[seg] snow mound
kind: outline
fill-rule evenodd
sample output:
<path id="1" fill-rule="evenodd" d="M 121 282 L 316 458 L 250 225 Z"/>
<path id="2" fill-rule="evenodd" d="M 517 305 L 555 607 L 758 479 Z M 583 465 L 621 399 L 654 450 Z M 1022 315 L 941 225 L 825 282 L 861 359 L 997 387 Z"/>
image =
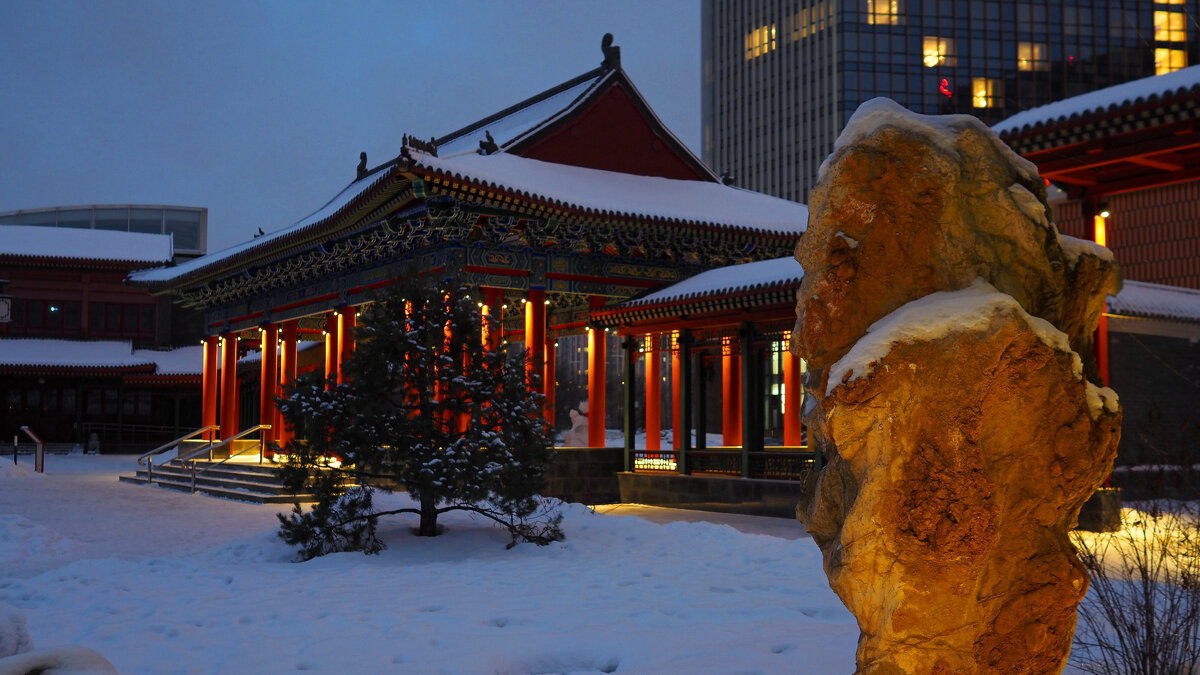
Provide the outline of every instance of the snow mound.
<path id="1" fill-rule="evenodd" d="M 870 326 L 866 334 L 840 359 L 831 368 L 825 393 L 829 397 L 838 386 L 870 375 L 875 364 L 886 356 L 897 343 L 933 341 L 955 332 L 984 329 L 996 314 L 1006 311 L 1015 311 L 1045 344 L 1072 357 L 1072 373 L 1082 379 L 1082 361 L 1070 347 L 1068 337 L 1046 320 L 1030 315 L 1010 296 L 999 291 L 979 277 L 971 286 L 958 291 L 933 293 L 904 305 Z"/>
<path id="2" fill-rule="evenodd" d="M 24 614 L 16 608 L 0 600 L 0 659 L 32 650 L 33 644 L 28 633 Z"/>
<path id="3" fill-rule="evenodd" d="M 0 675 L 12 673 L 17 674 L 36 673 L 40 675 L 117 675 L 117 671 L 110 662 L 94 650 L 79 646 L 64 646 L 30 652 L 0 659 Z"/>
<path id="4" fill-rule="evenodd" d="M 36 557 L 61 556 L 78 547 L 78 543 L 61 535 L 53 530 L 35 523 L 19 515 L 0 514 L 0 568 L 4 568 L 15 563 Z"/>

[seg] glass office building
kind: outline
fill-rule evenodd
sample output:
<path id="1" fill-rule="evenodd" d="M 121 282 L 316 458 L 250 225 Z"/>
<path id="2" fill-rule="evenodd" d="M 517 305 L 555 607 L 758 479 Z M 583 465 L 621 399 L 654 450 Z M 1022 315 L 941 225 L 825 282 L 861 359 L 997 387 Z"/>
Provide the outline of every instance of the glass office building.
<path id="1" fill-rule="evenodd" d="M 1175 70 L 1196 62 L 1197 0 L 844 0 L 704 0 L 702 29 L 703 89 L 703 157 L 717 172 L 731 175 L 738 185 L 804 202 L 840 130 L 859 104 L 876 96 L 887 96 L 910 109 L 925 114 L 970 113 L 991 125 L 1025 109 L 1118 83 Z"/>
<path id="2" fill-rule="evenodd" d="M 132 205 L 93 205 L 89 206 L 54 207 L 0 213 L 0 226 L 16 225 L 81 228 L 173 235 L 174 249 L 176 257 L 189 258 L 206 254 L 207 239 L 207 209 L 199 207 Z"/>

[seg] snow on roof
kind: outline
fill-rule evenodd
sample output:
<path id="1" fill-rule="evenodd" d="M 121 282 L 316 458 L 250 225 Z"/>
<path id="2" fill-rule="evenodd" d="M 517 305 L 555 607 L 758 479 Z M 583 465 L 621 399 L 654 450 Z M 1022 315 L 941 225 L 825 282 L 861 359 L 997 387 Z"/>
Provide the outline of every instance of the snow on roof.
<path id="1" fill-rule="evenodd" d="M 173 259 L 173 241 L 171 235 L 41 226 L 0 225 L 0 255 L 48 258 L 60 258 L 84 260 L 153 263 L 167 263 Z"/>
<path id="2" fill-rule="evenodd" d="M 940 150 L 957 158 L 959 154 L 955 147 L 955 139 L 966 128 L 973 127 L 990 139 L 999 153 L 1008 160 L 1015 170 L 1027 180 L 1040 181 L 1037 168 L 1033 163 L 1017 154 L 977 117 L 965 114 L 937 115 L 924 115 L 912 112 L 889 98 L 877 97 L 864 102 L 857 108 L 836 140 L 832 152 L 821 164 L 818 170 L 818 181 L 823 176 L 828 165 L 841 148 L 853 145 L 872 134 L 879 128 L 887 126 L 897 127 L 925 138 L 936 145 Z"/>
<path id="3" fill-rule="evenodd" d="M 135 272 L 128 276 L 131 281 L 142 283 L 168 281 L 215 264 L 230 257 L 257 247 L 266 245 L 320 222 L 333 215 L 388 174 L 390 163 L 372 173 L 351 183 L 316 211 L 290 225 L 213 253 L 190 260 L 174 266 L 154 268 Z"/>
<path id="4" fill-rule="evenodd" d="M 997 134 L 1005 134 L 1056 122 L 1064 122 L 1076 117 L 1102 112 L 1108 109 L 1162 97 L 1200 86 L 1200 66 L 1191 66 L 1167 74 L 1147 77 L 1068 98 L 1018 113 L 996 124 L 992 128 Z"/>
<path id="5" fill-rule="evenodd" d="M 754 229 L 796 236 L 807 227 L 808 208 L 803 204 L 713 182 L 684 180 L 620 173 L 546 162 L 501 152 L 490 155 L 472 153 L 443 158 L 421 153 L 413 153 L 419 166 L 466 181 L 479 183 L 498 189 L 512 190 L 529 197 L 589 213 Z"/>
<path id="6" fill-rule="evenodd" d="M 18 338 L 14 339 L 0 339 L 0 365 L 57 368 L 122 368 L 154 366 L 154 373 L 160 375 L 200 375 L 203 364 L 203 346 L 193 345 L 161 350 L 155 349 L 133 349 L 130 341 L 83 341 L 59 339 Z M 260 352 L 254 351 L 240 358 L 239 364 L 260 360 Z M 300 344 L 301 351 L 319 343 L 314 342 Z"/>
<path id="7" fill-rule="evenodd" d="M 793 257 L 788 256 L 774 259 L 722 267 L 706 271 L 642 297 L 628 301 L 623 306 L 632 307 L 671 302 L 679 300 L 764 288 L 789 283 L 799 284 L 803 276 L 803 269 Z"/>
<path id="8" fill-rule="evenodd" d="M 1116 296 L 1109 296 L 1108 311 L 1113 314 L 1175 320 L 1179 321 L 1200 323 L 1200 290 L 1136 281 L 1126 280 L 1122 289 Z"/>
<path id="9" fill-rule="evenodd" d="M 571 109 L 581 97 L 606 78 L 607 74 L 615 71 L 606 72 L 568 82 L 566 87 L 555 93 L 553 89 L 531 98 L 439 140 L 437 148 L 440 156 L 449 156 L 464 152 L 476 152 L 480 142 L 485 140 L 485 132 L 490 132 L 497 146 L 503 147 L 537 127 Z"/>

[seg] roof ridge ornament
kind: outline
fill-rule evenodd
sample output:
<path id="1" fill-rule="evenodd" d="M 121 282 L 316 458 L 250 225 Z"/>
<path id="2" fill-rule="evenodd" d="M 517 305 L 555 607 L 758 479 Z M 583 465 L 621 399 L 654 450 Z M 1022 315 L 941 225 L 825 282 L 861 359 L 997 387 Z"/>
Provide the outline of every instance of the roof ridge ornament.
<path id="1" fill-rule="evenodd" d="M 402 145 L 404 149 L 410 148 L 416 150 L 432 155 L 434 157 L 438 157 L 436 141 L 433 136 L 427 141 L 419 139 L 417 137 L 404 134 L 402 138 Z M 406 156 L 402 150 L 402 156 Z"/>
<path id="2" fill-rule="evenodd" d="M 614 40 L 612 33 L 607 33 L 603 36 L 601 46 L 604 57 L 601 66 L 608 70 L 613 70 L 620 69 L 620 47 L 613 44 Z"/>
<path id="3" fill-rule="evenodd" d="M 490 133 L 490 131 L 485 130 L 485 139 L 479 142 L 479 153 L 485 155 L 490 155 L 499 151 L 499 147 Z"/>
<path id="4" fill-rule="evenodd" d="M 357 170 L 357 176 L 356 180 L 360 180 L 367 175 L 367 153 L 364 151 L 360 153 L 360 160 L 356 168 Z"/>

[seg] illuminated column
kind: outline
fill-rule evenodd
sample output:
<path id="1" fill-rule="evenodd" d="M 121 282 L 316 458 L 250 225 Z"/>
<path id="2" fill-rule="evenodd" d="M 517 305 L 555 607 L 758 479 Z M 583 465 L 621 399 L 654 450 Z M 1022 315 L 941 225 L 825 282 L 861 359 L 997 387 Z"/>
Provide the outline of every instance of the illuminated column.
<path id="1" fill-rule="evenodd" d="M 556 340 L 551 337 L 546 337 L 544 345 L 545 363 L 543 380 L 545 395 L 545 417 L 553 430 L 555 422 L 555 403 L 556 379 Z"/>
<path id="2" fill-rule="evenodd" d="M 740 359 L 731 338 L 722 338 L 722 445 L 727 446 L 740 446 L 742 442 L 742 433 L 740 371 Z"/>
<path id="3" fill-rule="evenodd" d="M 750 322 L 743 322 L 739 330 L 741 377 L 741 402 L 742 450 L 742 477 L 750 477 L 750 453 L 761 450 L 758 442 L 762 437 L 761 418 L 756 414 L 756 408 L 762 409 L 762 395 L 761 388 L 757 387 L 756 371 L 758 367 L 758 356 L 755 352 L 753 342 L 755 335 Z"/>
<path id="4" fill-rule="evenodd" d="M 262 429 L 261 436 L 264 447 L 269 448 L 274 443 L 277 436 L 275 428 L 276 424 L 277 410 L 274 398 L 277 392 L 278 382 L 278 324 L 272 323 L 261 328 L 261 375 L 260 424 L 269 425 L 271 429 Z"/>
<path id="5" fill-rule="evenodd" d="M 1108 343 L 1107 314 L 1107 300 L 1106 298 L 1094 338 L 1094 350 L 1100 377 L 1106 387 L 1109 383 L 1109 366 Z M 1094 241 L 1101 246 L 1107 246 L 1107 219 L 1109 212 L 1106 206 L 1101 203 L 1094 218 Z"/>
<path id="6" fill-rule="evenodd" d="M 281 333 L 282 340 L 280 360 L 279 396 L 283 394 L 283 388 L 294 383 L 297 375 L 297 346 L 298 322 L 295 318 L 282 323 Z M 277 432 L 275 436 L 280 446 L 285 446 L 295 437 L 292 429 L 288 428 L 281 415 L 276 415 Z"/>
<path id="7" fill-rule="evenodd" d="M 338 343 L 339 323 L 337 310 L 326 315 L 326 321 L 324 330 L 325 344 L 325 373 L 326 383 L 332 377 L 337 377 L 338 371 L 338 360 L 339 354 Z"/>
<path id="8" fill-rule="evenodd" d="M 789 350 L 783 352 L 784 386 L 784 425 L 783 429 L 785 446 L 800 446 L 803 442 L 800 416 L 802 395 L 801 378 L 801 359 Z M 790 335 L 785 338 L 785 342 L 790 342 Z"/>
<path id="9" fill-rule="evenodd" d="M 223 335 L 222 355 L 221 394 L 221 404 L 220 431 L 222 440 L 230 438 L 239 432 L 239 403 L 237 375 L 237 336 L 234 332 Z"/>
<path id="10" fill-rule="evenodd" d="M 502 344 L 503 322 L 503 301 L 504 293 L 502 289 L 485 287 L 481 290 L 483 294 L 482 312 L 484 319 L 482 327 L 483 334 L 481 339 L 486 348 L 493 351 L 500 349 Z"/>
<path id="11" fill-rule="evenodd" d="M 670 337 L 670 341 L 672 357 L 672 410 L 673 432 L 672 447 L 677 451 L 681 449 L 683 438 L 681 407 L 682 393 L 682 372 L 685 365 L 681 357 L 680 332 L 675 330 Z"/>
<path id="12" fill-rule="evenodd" d="M 337 362 L 337 383 L 341 384 L 345 381 L 344 366 L 348 358 L 355 351 L 355 342 L 354 331 L 356 327 L 357 310 L 353 307 L 344 307 L 338 314 L 338 334 L 339 356 Z"/>
<path id="13" fill-rule="evenodd" d="M 647 335 L 644 340 L 644 349 L 646 400 L 645 406 L 646 450 L 661 450 L 661 361 L 655 346 L 655 335 Z"/>
<path id="14" fill-rule="evenodd" d="M 206 337 L 203 341 L 202 400 L 202 426 L 213 426 L 217 424 L 218 418 L 218 388 L 219 354 L 218 349 L 220 338 L 214 334 Z M 208 431 L 201 437 L 205 440 L 216 440 L 216 431 Z"/>
<path id="15" fill-rule="evenodd" d="M 545 290 L 540 288 L 531 288 L 528 292 L 525 307 L 525 344 L 527 351 L 527 360 L 526 364 L 527 382 L 531 384 L 535 373 L 539 375 L 544 375 L 545 361 L 545 349 L 546 307 Z M 545 391 L 545 381 L 537 391 Z"/>
<path id="16" fill-rule="evenodd" d="M 606 387 L 606 358 L 607 350 L 605 329 L 592 327 L 588 332 L 588 447 L 605 447 Z M 601 296 L 589 296 L 589 310 L 594 310 L 603 306 L 606 300 Z"/>

